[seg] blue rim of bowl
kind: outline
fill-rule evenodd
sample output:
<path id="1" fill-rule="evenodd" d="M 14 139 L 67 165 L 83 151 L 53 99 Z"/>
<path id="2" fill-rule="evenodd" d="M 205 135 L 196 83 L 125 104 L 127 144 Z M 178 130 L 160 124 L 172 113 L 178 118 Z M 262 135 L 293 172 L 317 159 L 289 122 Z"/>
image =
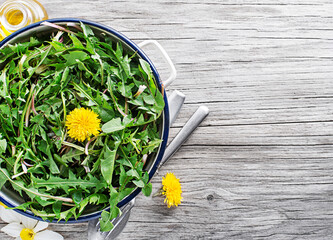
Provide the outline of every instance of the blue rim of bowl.
<path id="1" fill-rule="evenodd" d="M 149 63 L 160 90 L 162 89 L 161 81 L 158 73 L 155 67 L 151 61 L 147 56 L 136 44 L 121 33 L 114 29 L 105 25 L 91 21 L 82 19 L 70 18 L 53 18 L 55 19 L 50 19 L 31 24 L 15 32 L 8 36 L 0 42 L 0 48 L 8 42 L 20 34 L 26 31 L 34 28 L 40 26 L 42 22 L 60 23 L 67 22 L 78 23 L 82 22 L 82 23 L 96 27 L 100 29 L 108 32 L 115 36 L 128 45 L 135 51 L 140 55 L 140 57 Z M 165 90 L 164 91 L 164 97 L 165 107 L 163 112 L 164 116 L 164 123 L 162 131 L 162 143 L 159 149 L 159 151 L 154 164 L 150 171 L 149 176 L 149 182 L 156 171 L 163 156 L 165 151 L 169 133 L 169 108 Z M 67 221 L 63 220 L 58 221 L 54 220 L 53 222 L 62 223 L 77 223 L 89 221 L 98 218 L 104 210 L 110 210 L 108 208 L 86 215 L 87 216 L 82 216 L 77 219 L 71 218 Z M 125 205 L 134 198 L 142 191 L 138 188 L 120 202 L 119 201 L 118 207 L 121 207 Z M 42 218 L 35 215 L 32 213 L 22 211 L 24 210 L 14 209 L 19 213 L 31 218 L 41 221 L 45 221 Z M 0 195 L 0 201 L 9 207 L 16 207 L 4 199 Z"/>

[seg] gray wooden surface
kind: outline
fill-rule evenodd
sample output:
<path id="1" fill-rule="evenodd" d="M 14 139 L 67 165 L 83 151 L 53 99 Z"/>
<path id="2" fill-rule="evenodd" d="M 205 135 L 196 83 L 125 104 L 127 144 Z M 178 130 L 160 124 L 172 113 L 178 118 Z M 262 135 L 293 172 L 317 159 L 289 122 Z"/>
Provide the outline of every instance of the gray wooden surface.
<path id="1" fill-rule="evenodd" d="M 333 5 L 331 0 L 217 0 L 163 1 L 149 0 L 145 1 L 103 0 L 42 0 L 51 17 L 74 17 L 94 20 L 119 30 L 137 43 L 146 39 L 157 39 L 167 50 L 178 71 L 177 80 L 169 87 L 169 92 L 176 89 L 186 94 L 186 103 L 171 132 L 171 140 L 197 107 L 203 104 L 210 108 L 211 115 L 152 181 L 155 192 L 161 185 L 161 177 L 171 170 L 181 179 L 184 201 L 178 208 L 168 209 L 160 197 L 148 198 L 140 195 L 129 222 L 119 239 L 308 239 L 333 239 L 333 78 Z M 67 239 L 86 239 L 87 224 L 72 225 L 52 225 L 51 228 L 59 232 Z M 162 61 L 152 52 L 152 58 L 164 77 L 167 73 Z M 0 239 L 10 239 L 1 232 Z"/>

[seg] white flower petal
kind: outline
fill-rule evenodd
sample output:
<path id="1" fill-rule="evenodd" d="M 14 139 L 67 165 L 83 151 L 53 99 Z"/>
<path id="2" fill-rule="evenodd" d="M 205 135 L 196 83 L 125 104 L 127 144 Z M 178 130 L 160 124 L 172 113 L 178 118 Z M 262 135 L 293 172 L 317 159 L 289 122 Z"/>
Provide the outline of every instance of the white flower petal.
<path id="1" fill-rule="evenodd" d="M 9 223 L 11 223 L 15 222 L 20 223 L 21 221 L 21 215 L 18 213 L 16 211 L 3 208 L 0 213 L 1 214 L 0 216 L 3 221 Z"/>
<path id="2" fill-rule="evenodd" d="M 22 162 L 21 164 L 22 166 L 23 171 L 25 174 L 28 173 L 28 170 L 26 165 Z"/>
<path id="3" fill-rule="evenodd" d="M 18 237 L 14 240 L 22 240 L 21 237 Z"/>
<path id="4" fill-rule="evenodd" d="M 30 229 L 34 229 L 38 222 L 37 220 L 27 217 L 23 215 L 21 215 L 21 221 L 24 227 Z"/>
<path id="5" fill-rule="evenodd" d="M 21 172 L 17 174 L 12 176 L 12 179 L 14 179 L 26 173 L 23 172 Z"/>
<path id="6" fill-rule="evenodd" d="M 142 93 L 147 87 L 145 85 L 141 85 L 140 84 L 139 89 L 138 91 Z"/>
<path id="7" fill-rule="evenodd" d="M 47 228 L 48 227 L 48 223 L 47 222 L 39 221 L 34 229 L 34 232 L 37 233 Z"/>
<path id="8" fill-rule="evenodd" d="M 19 237 L 22 230 L 24 228 L 23 225 L 20 224 L 16 222 L 15 223 L 11 223 L 1 229 L 1 231 L 2 231 L 9 235 L 13 237 Z"/>
<path id="9" fill-rule="evenodd" d="M 36 234 L 34 240 L 44 240 L 48 239 L 57 240 L 64 240 L 64 238 L 59 234 L 55 232 L 49 230 L 45 230 L 45 231 L 40 232 Z"/>

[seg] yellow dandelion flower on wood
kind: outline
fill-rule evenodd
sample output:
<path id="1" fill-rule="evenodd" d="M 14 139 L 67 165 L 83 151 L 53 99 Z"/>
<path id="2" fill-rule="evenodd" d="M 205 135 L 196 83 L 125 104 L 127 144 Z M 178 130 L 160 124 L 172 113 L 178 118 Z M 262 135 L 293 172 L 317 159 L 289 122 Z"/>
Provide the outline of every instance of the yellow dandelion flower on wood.
<path id="1" fill-rule="evenodd" d="M 162 182 L 163 187 L 162 190 L 162 194 L 166 196 L 164 203 L 166 201 L 169 209 L 171 206 L 178 206 L 181 202 L 182 199 L 181 194 L 182 194 L 181 185 L 178 178 L 177 179 L 173 173 L 167 173 L 165 177 L 163 177 Z"/>
<path id="2" fill-rule="evenodd" d="M 86 139 L 90 140 L 88 139 L 93 135 L 97 136 L 101 130 L 100 125 L 100 119 L 99 119 L 97 114 L 92 111 L 93 110 L 82 108 L 76 108 L 67 115 L 66 122 L 66 126 L 68 129 L 68 134 L 70 137 L 82 142 Z"/>

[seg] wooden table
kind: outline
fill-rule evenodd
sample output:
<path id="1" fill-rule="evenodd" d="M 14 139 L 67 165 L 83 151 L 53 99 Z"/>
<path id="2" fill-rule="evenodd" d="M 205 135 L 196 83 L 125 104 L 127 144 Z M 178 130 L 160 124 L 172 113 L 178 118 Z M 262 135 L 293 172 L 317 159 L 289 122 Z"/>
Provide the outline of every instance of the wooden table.
<path id="1" fill-rule="evenodd" d="M 186 102 L 178 119 L 171 130 L 171 140 L 196 109 L 203 104 L 210 108 L 211 114 L 181 149 L 152 180 L 155 192 L 160 188 L 162 175 L 170 171 L 181 179 L 184 201 L 178 208 L 168 209 L 163 202 L 163 198 L 139 196 L 129 222 L 119 239 L 298 239 L 333 239 L 333 77 L 333 3 L 328 0 L 234 0 L 147 1 L 99 0 L 41 0 L 48 11 L 50 18 L 71 17 L 90 19 L 110 26 L 120 31 L 136 42 L 148 39 L 158 40 L 167 50 L 178 71 L 177 80 L 168 88 L 169 93 L 176 89 L 186 94 Z M 50 227 L 68 239 L 86 239 L 87 224 L 69 225 L 54 225 Z M 162 77 L 167 75 L 163 62 L 152 53 L 152 59 L 160 70 Z M 0 239 L 10 239 L 1 232 Z"/>

